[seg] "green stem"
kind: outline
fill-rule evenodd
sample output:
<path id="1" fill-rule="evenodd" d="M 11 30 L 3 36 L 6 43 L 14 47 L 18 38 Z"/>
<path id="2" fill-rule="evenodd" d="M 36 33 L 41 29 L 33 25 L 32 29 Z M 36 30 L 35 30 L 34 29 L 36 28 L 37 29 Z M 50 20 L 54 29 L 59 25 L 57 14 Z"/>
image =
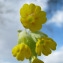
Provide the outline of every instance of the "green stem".
<path id="1" fill-rule="evenodd" d="M 29 63 L 31 63 L 31 57 L 29 60 Z"/>
<path id="2" fill-rule="evenodd" d="M 30 63 L 31 63 L 30 59 L 29 62 Z"/>

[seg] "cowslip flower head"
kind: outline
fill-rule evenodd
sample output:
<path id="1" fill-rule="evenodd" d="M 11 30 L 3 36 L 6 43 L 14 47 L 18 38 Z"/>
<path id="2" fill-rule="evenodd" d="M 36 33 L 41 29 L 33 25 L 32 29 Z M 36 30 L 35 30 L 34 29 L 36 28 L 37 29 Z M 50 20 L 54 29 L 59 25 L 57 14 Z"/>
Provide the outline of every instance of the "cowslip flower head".
<path id="1" fill-rule="evenodd" d="M 35 57 L 32 58 L 32 63 L 45 63 L 39 59 Z"/>
<path id="2" fill-rule="evenodd" d="M 25 58 L 28 59 L 30 58 L 32 54 L 30 49 L 29 46 L 25 45 L 27 44 L 22 43 L 20 44 L 19 44 L 12 49 L 12 53 L 14 57 L 16 57 L 18 61 L 23 61 Z"/>
<path id="3" fill-rule="evenodd" d="M 41 12 L 41 7 L 36 5 L 32 3 L 30 4 L 24 4 L 23 6 L 20 10 L 20 20 L 24 27 L 31 30 L 33 32 L 40 30 L 42 28 L 42 24 L 44 24 L 45 23 L 47 19 L 46 16 L 46 12 L 42 11 Z"/>
<path id="4" fill-rule="evenodd" d="M 53 41 L 53 39 L 46 37 L 44 37 L 40 39 L 39 38 L 36 44 L 36 49 L 35 49 L 37 54 L 38 54 L 40 57 L 41 53 L 45 55 L 45 56 L 49 56 L 47 55 L 51 54 L 52 50 L 56 50 L 56 47 L 57 45 L 55 41 Z"/>

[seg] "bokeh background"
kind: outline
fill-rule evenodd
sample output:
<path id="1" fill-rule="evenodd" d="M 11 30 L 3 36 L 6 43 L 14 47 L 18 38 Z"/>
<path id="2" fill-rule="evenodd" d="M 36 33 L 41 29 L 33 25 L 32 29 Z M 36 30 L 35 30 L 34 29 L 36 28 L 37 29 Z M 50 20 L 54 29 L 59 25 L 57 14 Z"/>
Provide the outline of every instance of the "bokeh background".
<path id="1" fill-rule="evenodd" d="M 54 39 L 57 43 L 57 49 L 56 51 L 52 51 L 54 52 L 48 56 L 43 56 L 43 55 L 40 57 L 38 57 L 46 63 L 63 63 L 63 0 L 0 0 L 0 63 L 28 63 L 28 60 L 24 59 L 26 60 L 22 62 L 17 61 L 12 55 L 11 52 L 12 48 L 17 44 L 17 38 L 18 38 L 17 34 L 18 34 L 17 30 L 22 29 L 20 30 L 24 30 L 24 29 L 21 23 L 20 24 L 20 19 L 19 10 L 22 6 L 24 3 L 33 3 L 37 5 L 41 6 L 42 10 L 44 10 L 47 14 L 47 19 L 48 19 L 46 23 L 44 24 L 42 29 L 40 30 L 42 31 L 48 35 L 50 37 Z"/>

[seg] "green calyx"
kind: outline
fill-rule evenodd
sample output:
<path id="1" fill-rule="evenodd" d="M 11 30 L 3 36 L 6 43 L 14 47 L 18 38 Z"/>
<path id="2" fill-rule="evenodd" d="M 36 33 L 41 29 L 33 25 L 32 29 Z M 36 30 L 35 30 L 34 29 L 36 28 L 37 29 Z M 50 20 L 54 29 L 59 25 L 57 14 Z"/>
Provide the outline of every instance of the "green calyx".
<path id="1" fill-rule="evenodd" d="M 35 51 L 36 43 L 35 42 L 27 31 L 21 31 L 23 32 L 19 32 L 18 35 L 18 44 L 24 43 L 28 45 L 30 47 L 32 54 L 32 56 L 37 56 L 36 52 Z"/>
<path id="2" fill-rule="evenodd" d="M 44 33 L 39 31 L 35 32 L 31 32 L 30 34 L 34 41 L 37 42 L 38 39 L 43 37 L 47 37 L 49 36 Z"/>

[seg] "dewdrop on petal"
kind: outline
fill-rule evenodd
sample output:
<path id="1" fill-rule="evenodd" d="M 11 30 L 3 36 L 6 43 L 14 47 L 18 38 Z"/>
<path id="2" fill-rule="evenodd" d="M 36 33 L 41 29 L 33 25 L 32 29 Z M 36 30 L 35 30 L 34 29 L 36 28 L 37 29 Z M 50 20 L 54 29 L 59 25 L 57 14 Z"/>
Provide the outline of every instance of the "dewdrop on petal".
<path id="1" fill-rule="evenodd" d="M 36 5 L 32 3 L 30 4 L 24 4 L 22 8 L 20 8 L 20 20 L 23 25 L 26 29 L 29 29 L 33 32 L 40 30 L 42 27 L 42 23 L 43 25 L 46 21 L 47 20 L 46 16 L 46 12 L 42 11 L 41 12 L 41 7 Z"/>

